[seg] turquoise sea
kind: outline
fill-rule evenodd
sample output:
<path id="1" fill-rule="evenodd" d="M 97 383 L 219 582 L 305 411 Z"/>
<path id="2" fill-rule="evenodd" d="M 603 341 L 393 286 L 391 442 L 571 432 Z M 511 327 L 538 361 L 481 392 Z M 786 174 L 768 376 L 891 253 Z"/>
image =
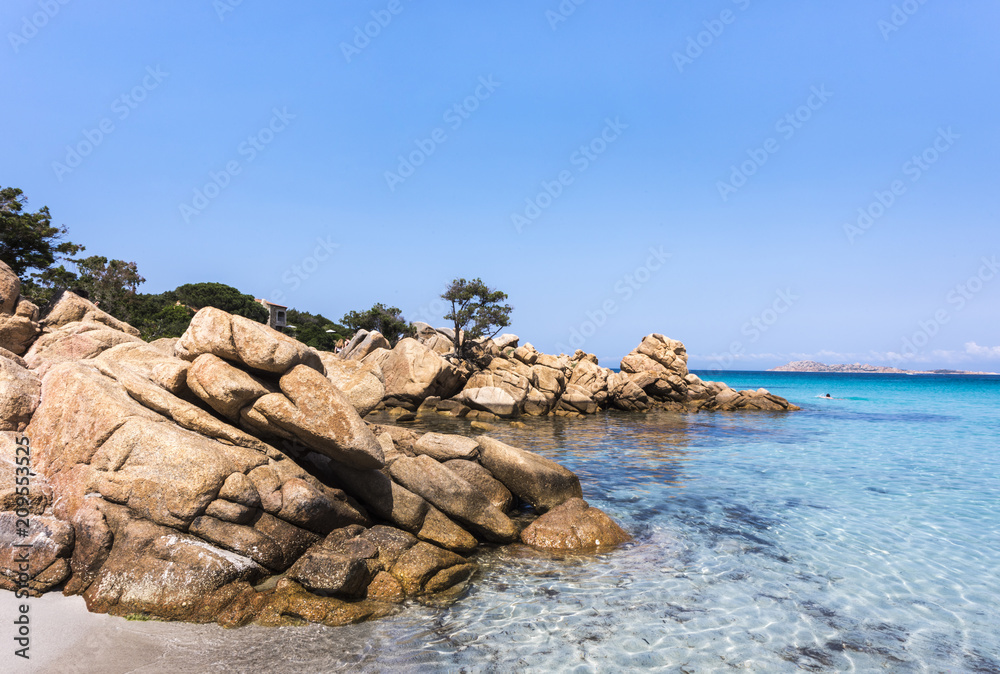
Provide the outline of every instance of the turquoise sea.
<path id="1" fill-rule="evenodd" d="M 480 553 L 483 571 L 460 602 L 440 607 L 415 605 L 387 620 L 355 626 L 225 630 L 213 627 L 149 626 L 169 630 L 170 650 L 157 664 L 177 672 L 196 661 L 204 669 L 290 671 L 543 671 L 790 672 L 795 671 L 1000 672 L 1000 376 L 847 375 L 731 372 L 702 374 L 741 389 L 762 386 L 804 407 L 798 413 L 604 414 L 585 419 L 527 419 L 528 429 L 503 428 L 493 435 L 562 462 L 580 475 L 588 502 L 607 511 L 636 537 L 623 549 L 595 556 L 554 557 L 517 549 Z M 459 429 L 464 422 L 432 417 L 423 428 Z"/>

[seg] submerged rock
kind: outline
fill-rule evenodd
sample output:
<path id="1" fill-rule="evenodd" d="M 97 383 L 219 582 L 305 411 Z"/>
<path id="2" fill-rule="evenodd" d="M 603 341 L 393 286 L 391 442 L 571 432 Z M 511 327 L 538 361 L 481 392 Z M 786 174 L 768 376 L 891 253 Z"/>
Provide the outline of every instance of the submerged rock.
<path id="1" fill-rule="evenodd" d="M 601 510 L 591 507 L 582 498 L 573 498 L 543 515 L 524 530 L 521 534 L 521 540 L 528 545 L 545 549 L 571 551 L 581 551 L 613 547 L 631 540 L 631 536 Z"/>

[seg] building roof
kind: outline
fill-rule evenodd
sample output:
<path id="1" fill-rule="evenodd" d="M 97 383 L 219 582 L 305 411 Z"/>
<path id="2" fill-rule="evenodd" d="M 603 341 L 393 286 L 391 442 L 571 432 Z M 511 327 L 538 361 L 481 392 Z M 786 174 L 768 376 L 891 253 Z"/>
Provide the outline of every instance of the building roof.
<path id="1" fill-rule="evenodd" d="M 287 306 L 281 305 L 276 304 L 263 299 L 258 298 L 254 300 L 266 306 L 272 306 L 281 309 L 287 309 Z"/>

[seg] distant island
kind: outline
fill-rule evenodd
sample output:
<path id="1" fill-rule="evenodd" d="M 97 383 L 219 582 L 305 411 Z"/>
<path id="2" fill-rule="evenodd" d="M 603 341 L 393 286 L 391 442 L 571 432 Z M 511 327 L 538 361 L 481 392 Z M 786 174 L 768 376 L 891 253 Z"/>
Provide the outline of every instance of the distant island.
<path id="1" fill-rule="evenodd" d="M 926 370 L 908 370 L 890 367 L 859 363 L 849 364 L 837 364 L 829 365 L 814 361 L 795 361 L 783 366 L 771 368 L 767 371 L 780 372 L 806 372 L 829 373 L 865 373 L 888 374 L 929 374 L 952 375 L 993 375 L 999 373 L 991 372 L 976 372 L 946 369 Z"/>

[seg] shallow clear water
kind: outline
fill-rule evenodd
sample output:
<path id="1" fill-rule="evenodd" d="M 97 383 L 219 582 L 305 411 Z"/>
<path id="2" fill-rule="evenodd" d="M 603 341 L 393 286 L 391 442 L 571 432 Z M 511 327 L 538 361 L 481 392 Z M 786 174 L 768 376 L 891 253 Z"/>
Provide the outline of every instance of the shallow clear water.
<path id="1" fill-rule="evenodd" d="M 580 475 L 586 499 L 615 517 L 636 539 L 624 548 L 598 556 L 552 557 L 515 549 L 479 554 L 484 570 L 461 601 L 443 609 L 415 605 L 383 621 L 344 628 L 241 629 L 144 624 L 171 647 L 148 671 L 197 669 L 290 671 L 463 669 L 467 670 L 604 671 L 651 669 L 681 672 L 724 671 L 1000 671 L 1000 377 L 958 377 L 728 373 L 723 379 L 737 388 L 764 386 L 805 408 L 793 414 L 603 414 L 591 419 L 528 419 L 528 429 L 502 428 L 493 435 L 560 461 Z M 434 418 L 432 426 L 455 429 L 465 423 Z"/>

